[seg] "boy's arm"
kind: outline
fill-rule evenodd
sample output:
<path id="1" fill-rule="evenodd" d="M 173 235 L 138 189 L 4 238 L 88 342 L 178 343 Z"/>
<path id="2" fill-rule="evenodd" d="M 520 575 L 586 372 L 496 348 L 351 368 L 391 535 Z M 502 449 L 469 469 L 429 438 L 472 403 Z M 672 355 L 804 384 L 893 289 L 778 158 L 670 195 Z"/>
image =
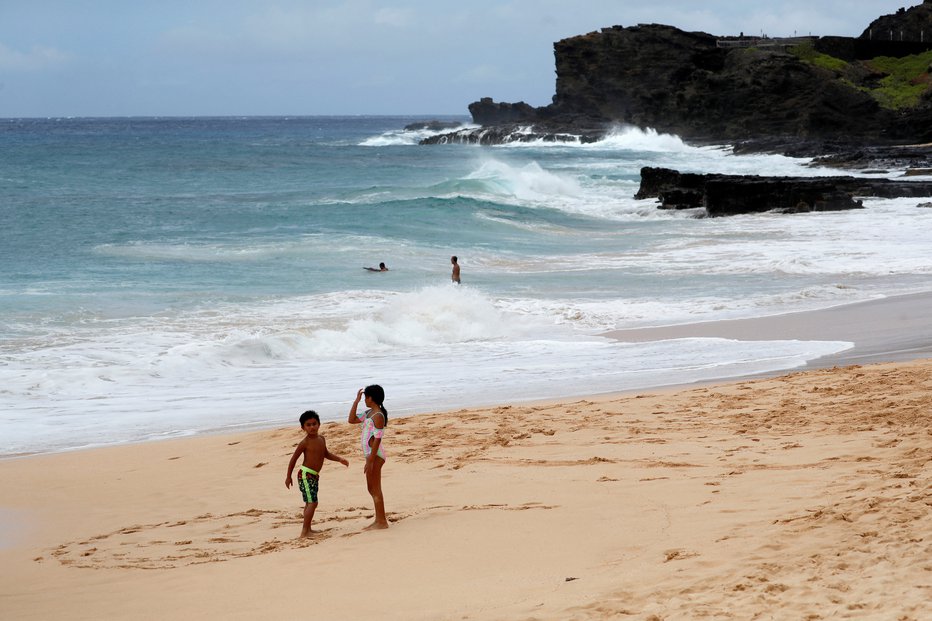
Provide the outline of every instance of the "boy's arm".
<path id="1" fill-rule="evenodd" d="M 305 448 L 305 442 L 302 440 L 298 445 L 291 458 L 287 470 L 285 484 L 286 488 L 290 488 L 293 482 L 292 479 L 292 473 L 299 457 L 303 452 Z"/>
<path id="2" fill-rule="evenodd" d="M 330 452 L 326 445 L 326 440 L 322 438 L 324 441 L 325 453 L 324 457 L 329 460 L 336 461 L 344 465 L 344 466 L 348 466 L 349 464 L 348 460 L 338 455 L 334 454 Z"/>
<path id="3" fill-rule="evenodd" d="M 348 418 L 348 422 L 352 424 L 357 424 L 362 422 L 362 420 L 358 418 L 356 413 L 358 405 L 364 393 L 364 389 L 359 389 L 359 390 L 349 412 Z"/>
<path id="4" fill-rule="evenodd" d="M 340 456 L 327 451 L 325 455 L 326 459 L 339 462 L 345 466 L 349 466 L 348 460 Z"/>

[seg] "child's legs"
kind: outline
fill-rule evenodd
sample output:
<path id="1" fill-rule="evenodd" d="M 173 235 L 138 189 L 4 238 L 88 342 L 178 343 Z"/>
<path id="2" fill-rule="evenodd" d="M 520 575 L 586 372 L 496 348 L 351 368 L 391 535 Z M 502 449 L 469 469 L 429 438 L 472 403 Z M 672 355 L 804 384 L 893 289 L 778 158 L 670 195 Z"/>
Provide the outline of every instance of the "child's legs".
<path id="1" fill-rule="evenodd" d="M 316 501 L 311 503 L 306 503 L 305 506 L 303 516 L 303 524 L 301 534 L 301 536 L 307 536 L 312 530 L 312 522 L 314 514 L 318 504 Z"/>
<path id="2" fill-rule="evenodd" d="M 381 471 L 384 464 L 384 459 L 376 456 L 373 462 L 372 468 L 366 472 L 367 482 L 367 488 L 374 501 L 375 515 L 375 522 L 378 524 L 387 525 L 387 521 L 384 506 L 384 500 L 381 485 Z"/>
<path id="3" fill-rule="evenodd" d="M 311 524 L 318 502 L 318 493 L 319 477 L 302 472 L 299 478 L 299 486 L 305 503 L 303 524 L 301 534 L 302 538 L 308 536 L 311 532 Z"/>

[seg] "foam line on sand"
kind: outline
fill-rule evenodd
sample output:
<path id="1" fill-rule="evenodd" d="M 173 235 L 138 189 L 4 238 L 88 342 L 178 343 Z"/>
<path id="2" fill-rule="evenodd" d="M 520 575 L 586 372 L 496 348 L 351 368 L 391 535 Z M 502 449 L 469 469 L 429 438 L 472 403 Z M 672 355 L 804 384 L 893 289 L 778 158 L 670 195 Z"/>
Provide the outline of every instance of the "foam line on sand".
<path id="1" fill-rule="evenodd" d="M 820 368 L 845 364 L 908 360 L 932 356 L 932 291 L 914 294 L 890 297 L 818 310 L 763 317 L 611 331 L 605 335 L 624 341 L 638 342 L 679 338 L 710 337 L 755 341 L 785 339 L 853 342 L 854 348 L 811 361 L 808 368 Z"/>

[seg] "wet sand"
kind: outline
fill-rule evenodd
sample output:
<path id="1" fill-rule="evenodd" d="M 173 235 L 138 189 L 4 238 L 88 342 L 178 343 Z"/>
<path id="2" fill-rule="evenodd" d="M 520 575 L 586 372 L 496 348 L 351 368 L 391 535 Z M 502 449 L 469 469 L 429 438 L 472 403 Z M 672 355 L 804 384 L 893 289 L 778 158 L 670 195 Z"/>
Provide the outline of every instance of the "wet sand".
<path id="1" fill-rule="evenodd" d="M 853 342 L 854 348 L 811 361 L 807 368 L 824 368 L 838 365 L 907 360 L 932 356 L 932 291 L 863 302 L 820 310 L 749 319 L 729 320 L 669 326 L 611 331 L 606 335 L 623 341 L 634 342 L 693 337 L 713 337 L 741 340 L 816 340 Z"/>

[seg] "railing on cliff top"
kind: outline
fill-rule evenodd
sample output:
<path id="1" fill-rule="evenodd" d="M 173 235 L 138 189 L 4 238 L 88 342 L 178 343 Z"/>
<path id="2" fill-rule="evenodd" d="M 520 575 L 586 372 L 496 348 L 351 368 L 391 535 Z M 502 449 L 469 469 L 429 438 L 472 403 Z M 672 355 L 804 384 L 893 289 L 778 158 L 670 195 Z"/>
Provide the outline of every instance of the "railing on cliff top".
<path id="1" fill-rule="evenodd" d="M 716 47 L 729 49 L 740 48 L 779 48 L 786 49 L 803 44 L 810 44 L 818 51 L 846 60 L 861 59 L 868 59 L 880 56 L 902 57 L 932 50 L 932 41 L 922 35 L 914 40 L 890 40 L 874 38 L 823 36 L 780 37 L 772 38 L 765 35 L 760 37 L 742 35 L 737 37 L 724 37 L 716 41 Z"/>
<path id="2" fill-rule="evenodd" d="M 752 48 L 790 47 L 812 42 L 820 38 L 816 36 L 773 38 L 765 37 L 740 37 L 736 38 L 720 39 L 716 41 L 716 46 L 722 48 Z"/>

